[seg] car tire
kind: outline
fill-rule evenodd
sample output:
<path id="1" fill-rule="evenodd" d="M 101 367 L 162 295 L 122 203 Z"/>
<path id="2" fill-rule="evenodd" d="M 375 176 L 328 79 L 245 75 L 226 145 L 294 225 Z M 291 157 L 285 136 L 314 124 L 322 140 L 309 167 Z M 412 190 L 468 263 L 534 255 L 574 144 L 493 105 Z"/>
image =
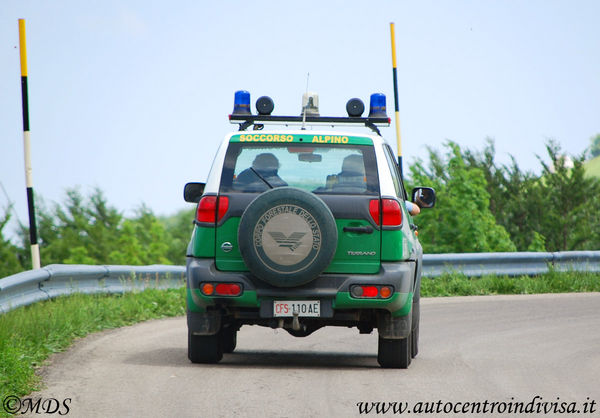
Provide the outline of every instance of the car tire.
<path id="1" fill-rule="evenodd" d="M 420 289 L 418 289 L 413 302 L 412 311 L 413 309 L 412 318 L 413 324 L 412 322 L 411 351 L 411 357 L 414 358 L 417 356 L 418 352 L 419 335 L 420 321 Z"/>
<path id="2" fill-rule="evenodd" d="M 335 220 L 328 206 L 317 196 L 301 189 L 290 187 L 279 187 L 263 193 L 253 200 L 242 215 L 238 231 L 238 241 L 241 255 L 250 272 L 258 278 L 274 286 L 281 287 L 291 287 L 303 285 L 315 279 L 330 263 L 336 251 L 338 234 Z"/>
<path id="3" fill-rule="evenodd" d="M 226 327 L 221 330 L 219 334 L 220 338 L 221 338 L 221 342 L 223 353 L 231 353 L 235 350 L 237 343 L 237 329 L 231 325 L 230 327 Z"/>
<path id="4" fill-rule="evenodd" d="M 387 339 L 379 337 L 378 352 L 378 362 L 381 367 L 386 368 L 397 368 L 406 369 L 411 363 L 412 356 L 411 355 L 412 346 L 411 342 L 412 333 L 403 339 Z"/>
<path id="5" fill-rule="evenodd" d="M 418 351 L 419 331 L 419 324 L 417 324 L 417 326 L 412 330 L 411 337 L 411 357 L 414 358 L 418 355 Z"/>
<path id="6" fill-rule="evenodd" d="M 218 363 L 222 358 L 223 354 L 223 350 L 220 336 L 219 334 L 211 335 L 193 335 L 188 329 L 188 358 L 193 363 L 198 363 L 211 364 Z"/>

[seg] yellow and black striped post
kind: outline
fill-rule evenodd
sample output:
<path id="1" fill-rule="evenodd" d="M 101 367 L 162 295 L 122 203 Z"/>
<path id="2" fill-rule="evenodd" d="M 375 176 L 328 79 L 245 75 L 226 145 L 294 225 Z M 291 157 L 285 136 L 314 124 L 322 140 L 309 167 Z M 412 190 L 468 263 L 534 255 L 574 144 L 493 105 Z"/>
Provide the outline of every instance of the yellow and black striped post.
<path id="1" fill-rule="evenodd" d="M 25 20 L 19 18 L 19 37 L 20 53 L 22 98 L 24 151 L 25 163 L 25 169 L 26 185 L 29 215 L 30 239 L 32 263 L 32 268 L 37 269 L 41 267 L 35 215 L 35 210 L 32 173 L 30 133 L 29 119 L 28 100 L 27 65 L 26 49 Z"/>
<path id="2" fill-rule="evenodd" d="M 398 85 L 397 80 L 396 50 L 395 43 L 395 31 L 394 22 L 390 23 L 391 37 L 392 60 L 393 68 L 393 82 L 394 90 L 395 112 L 395 121 L 397 141 L 398 161 L 400 174 L 403 176 L 402 151 L 400 130 L 399 113 Z"/>

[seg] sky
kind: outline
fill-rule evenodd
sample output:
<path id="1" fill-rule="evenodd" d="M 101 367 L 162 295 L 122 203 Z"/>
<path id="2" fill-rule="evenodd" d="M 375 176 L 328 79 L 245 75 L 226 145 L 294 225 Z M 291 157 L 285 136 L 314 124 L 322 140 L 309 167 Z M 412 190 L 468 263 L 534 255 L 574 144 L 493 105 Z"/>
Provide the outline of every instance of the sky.
<path id="1" fill-rule="evenodd" d="M 538 172 L 548 138 L 557 140 L 568 155 L 581 155 L 600 128 L 600 1 L 554 0 L 326 1 L 84 1 L 0 0 L 0 212 L 12 202 L 14 206 L 13 218 L 27 224 L 21 103 L 18 18 L 26 19 L 29 98 L 33 176 L 36 198 L 48 207 L 64 201 L 67 189 L 78 188 L 85 196 L 100 188 L 110 204 L 130 217 L 143 203 L 157 215 L 169 215 L 191 206 L 182 199 L 182 188 L 187 181 L 204 181 L 220 140 L 238 126 L 229 124 L 235 90 L 249 90 L 253 104 L 259 96 L 268 95 L 275 101 L 275 115 L 300 115 L 302 93 L 308 88 L 318 93 L 321 115 L 344 116 L 346 100 L 358 96 L 368 105 L 370 93 L 381 92 L 387 95 L 388 115 L 393 118 L 394 101 L 389 23 L 395 22 L 400 118 L 403 157 L 408 165 L 417 158 L 427 160 L 427 147 L 442 150 L 448 139 L 467 149 L 482 150 L 488 137 L 494 139 L 498 163 L 508 163 L 512 154 L 521 168 Z M 381 131 L 395 150 L 396 133 L 394 125 Z"/>

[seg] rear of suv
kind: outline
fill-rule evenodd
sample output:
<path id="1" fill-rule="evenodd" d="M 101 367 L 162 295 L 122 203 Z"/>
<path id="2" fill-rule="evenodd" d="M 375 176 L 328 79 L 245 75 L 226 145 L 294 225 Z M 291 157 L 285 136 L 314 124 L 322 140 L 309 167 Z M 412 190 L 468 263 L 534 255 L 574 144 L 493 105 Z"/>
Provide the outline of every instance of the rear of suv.
<path id="1" fill-rule="evenodd" d="M 236 348 L 237 332 L 244 324 L 286 329 L 292 336 L 303 337 L 325 326 L 357 327 L 360 333 L 370 333 L 376 328 L 379 334 L 378 361 L 382 367 L 407 368 L 418 352 L 420 285 L 422 250 L 415 233 L 416 227 L 405 206 L 405 189 L 390 146 L 378 135 L 312 130 L 235 131 L 225 137 L 216 155 L 206 183 L 188 183 L 184 191 L 185 200 L 197 203 L 195 225 L 187 253 L 187 297 L 188 357 L 194 363 L 215 363 Z M 415 188 L 412 195 L 422 207 L 433 207 L 435 195 L 431 188 Z"/>

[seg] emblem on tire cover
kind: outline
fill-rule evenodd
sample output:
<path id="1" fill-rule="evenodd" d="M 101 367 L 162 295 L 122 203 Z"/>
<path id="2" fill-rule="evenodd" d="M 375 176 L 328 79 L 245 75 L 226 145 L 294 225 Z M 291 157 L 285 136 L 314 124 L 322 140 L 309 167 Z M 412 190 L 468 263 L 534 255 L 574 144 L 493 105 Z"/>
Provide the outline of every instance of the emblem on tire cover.
<path id="1" fill-rule="evenodd" d="M 268 232 L 274 240 L 278 243 L 280 247 L 288 247 L 292 252 L 299 247 L 301 238 L 307 233 L 301 232 L 293 232 L 288 238 L 284 233 L 275 231 L 273 232 L 269 231 Z"/>
<path id="2" fill-rule="evenodd" d="M 321 247 L 321 231 L 317 222 L 310 212 L 299 206 L 291 204 L 284 204 L 270 208 L 260 217 L 254 229 L 253 238 L 254 246 L 261 260 L 272 270 L 283 273 L 289 273 L 302 270 L 313 262 Z"/>

